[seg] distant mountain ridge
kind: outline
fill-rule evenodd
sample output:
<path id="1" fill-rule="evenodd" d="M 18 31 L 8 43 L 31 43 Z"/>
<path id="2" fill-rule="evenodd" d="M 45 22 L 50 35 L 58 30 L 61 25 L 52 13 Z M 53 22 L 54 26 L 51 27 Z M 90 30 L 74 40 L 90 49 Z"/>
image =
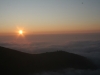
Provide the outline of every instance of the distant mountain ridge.
<path id="1" fill-rule="evenodd" d="M 21 73 L 25 75 L 25 74 L 30 73 L 34 73 L 44 71 L 50 71 L 48 70 L 54 71 L 62 69 L 72 68 L 79 69 L 96 69 L 96 66 L 89 60 L 87 58 L 76 54 L 70 53 L 63 51 L 48 52 L 39 54 L 30 54 L 21 52 L 11 49 L 3 47 L 0 47 L 0 67 L 2 75 L 6 73 L 12 75 L 10 74 L 14 75 L 12 74 L 16 75 L 20 75 Z"/>

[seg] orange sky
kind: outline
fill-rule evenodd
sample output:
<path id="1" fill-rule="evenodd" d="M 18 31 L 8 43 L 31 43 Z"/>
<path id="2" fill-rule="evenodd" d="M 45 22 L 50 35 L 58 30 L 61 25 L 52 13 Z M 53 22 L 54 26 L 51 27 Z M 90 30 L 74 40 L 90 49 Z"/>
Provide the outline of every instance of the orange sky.
<path id="1" fill-rule="evenodd" d="M 48 1 L 42 0 L 44 1 L 38 0 L 39 1 L 31 0 L 18 0 L 14 1 L 10 0 L 3 0 L 1 1 L 0 2 L 0 34 L 16 33 L 17 31 L 21 29 L 25 31 L 28 34 L 36 34 L 47 33 L 45 34 L 52 33 L 50 34 L 59 33 L 89 33 L 100 32 L 100 0 L 89 1 L 85 0 L 80 1 L 76 0 L 52 0 Z M 20 29 L 17 28 L 19 27 Z M 83 5 L 82 3 L 83 1 Z"/>

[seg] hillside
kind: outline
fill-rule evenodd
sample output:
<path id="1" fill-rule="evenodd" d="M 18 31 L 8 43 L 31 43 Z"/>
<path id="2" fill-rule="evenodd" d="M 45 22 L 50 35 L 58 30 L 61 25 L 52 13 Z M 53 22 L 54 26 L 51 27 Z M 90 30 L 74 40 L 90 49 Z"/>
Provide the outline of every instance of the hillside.
<path id="1" fill-rule="evenodd" d="M 10 49 L 2 47 L 0 47 L 0 67 L 1 71 L 0 69 L 1 72 L 0 73 L 2 73 L 2 75 L 6 73 L 11 75 L 12 74 L 17 75 L 21 74 L 21 73 L 25 75 L 25 74 L 30 73 L 34 73 L 42 71 L 46 71 L 50 70 L 54 71 L 67 68 L 83 69 L 96 69 L 96 66 L 86 58 L 82 56 L 75 54 L 62 51 L 50 52 L 38 54 L 31 54 L 25 53 Z"/>

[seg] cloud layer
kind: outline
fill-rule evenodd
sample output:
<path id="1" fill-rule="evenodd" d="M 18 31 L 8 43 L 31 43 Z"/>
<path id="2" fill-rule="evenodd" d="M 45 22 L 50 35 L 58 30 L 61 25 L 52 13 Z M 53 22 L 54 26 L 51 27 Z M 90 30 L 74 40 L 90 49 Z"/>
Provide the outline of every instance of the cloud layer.
<path id="1" fill-rule="evenodd" d="M 56 41 L 58 40 L 54 41 L 54 39 L 51 43 L 51 41 L 43 41 L 37 40 L 39 41 L 33 40 L 35 41 L 26 41 L 22 42 L 18 41 L 20 42 L 16 41 L 2 41 L 0 42 L 0 46 L 2 46 L 14 49 L 20 51 L 24 52 L 33 53 L 33 54 L 36 53 L 50 52 L 53 51 L 62 50 L 72 53 L 78 54 L 84 56 L 88 58 L 96 64 L 99 68 L 98 70 L 90 71 L 92 70 L 81 70 L 69 69 L 61 71 L 55 72 L 46 72 L 35 74 L 38 75 L 100 75 L 100 44 L 100 40 L 81 40 L 65 41 L 64 43 L 60 42 L 63 40 L 59 41 L 60 40 Z"/>

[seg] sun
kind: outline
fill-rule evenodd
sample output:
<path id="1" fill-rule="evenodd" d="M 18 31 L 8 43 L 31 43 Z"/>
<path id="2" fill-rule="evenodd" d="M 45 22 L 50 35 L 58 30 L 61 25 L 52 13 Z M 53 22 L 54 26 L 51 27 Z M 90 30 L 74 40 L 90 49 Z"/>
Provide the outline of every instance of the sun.
<path id="1" fill-rule="evenodd" d="M 22 35 L 23 34 L 23 30 L 19 30 L 19 34 Z"/>

